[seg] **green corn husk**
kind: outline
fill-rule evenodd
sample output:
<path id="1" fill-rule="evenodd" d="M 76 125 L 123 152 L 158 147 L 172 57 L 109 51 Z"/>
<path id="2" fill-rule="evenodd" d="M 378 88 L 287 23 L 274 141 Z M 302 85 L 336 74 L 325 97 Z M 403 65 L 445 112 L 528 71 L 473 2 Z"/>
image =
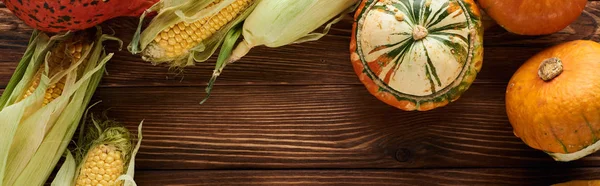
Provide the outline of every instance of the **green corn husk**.
<path id="1" fill-rule="evenodd" d="M 67 33 L 53 36 L 49 36 L 37 30 L 33 32 L 27 50 L 18 65 L 7 87 L 0 98 L 0 186 L 23 185 L 43 185 L 62 155 L 72 137 L 85 109 L 97 87 L 103 74 L 105 65 L 113 55 L 104 53 L 103 42 L 109 40 L 121 41 L 114 37 L 102 34 L 98 26 L 95 31 L 91 28 L 89 37 L 91 45 L 82 53 L 81 59 L 71 64 L 68 68 L 50 76 L 48 70 L 48 59 L 51 54 L 50 50 L 61 42 L 71 37 L 76 33 Z M 42 105 L 47 86 L 66 78 L 64 88 L 61 95 L 46 105 Z M 46 67 L 42 74 L 39 84 L 31 95 L 21 100 L 22 96 L 28 89 L 30 85 L 42 64 Z"/>
<path id="2" fill-rule="evenodd" d="M 113 181 L 117 182 L 122 181 L 118 185 L 126 185 L 124 186 L 136 185 L 134 180 L 135 166 L 135 157 L 140 147 L 142 139 L 142 126 L 143 122 L 139 123 L 138 129 L 137 142 L 134 147 L 132 135 L 124 126 L 117 122 L 109 120 L 100 120 L 93 117 L 86 123 L 81 123 L 79 139 L 76 144 L 77 148 L 72 151 L 66 151 L 66 159 L 56 176 L 51 185 L 56 186 L 67 186 L 86 185 L 78 183 L 79 177 L 83 175 L 82 171 L 85 169 L 93 169 L 93 167 L 86 167 L 86 162 L 91 155 L 92 151 L 100 146 L 107 146 L 114 147 L 116 151 L 120 152 L 123 163 L 123 173 Z M 76 154 L 74 158 L 72 154 Z"/>
<path id="3" fill-rule="evenodd" d="M 328 33 L 332 25 L 342 20 L 344 16 L 355 9 L 358 1 L 355 0 L 262 0 L 253 11 L 246 19 L 243 24 L 242 33 L 244 39 L 233 49 L 234 45 L 223 46 L 212 76 L 206 89 L 207 96 L 201 103 L 205 102 L 210 95 L 213 85 L 217 78 L 222 72 L 225 66 L 238 60 L 244 56 L 254 47 L 262 45 L 273 48 L 288 45 L 318 40 Z M 322 32 L 315 32 L 320 26 L 325 26 Z M 233 34 L 229 36 L 236 40 L 239 35 Z M 238 32 L 233 29 L 232 32 Z"/>
<path id="4" fill-rule="evenodd" d="M 236 0 L 224 0 L 216 5 L 209 7 L 207 6 L 216 0 L 196 0 L 192 1 L 182 0 L 161 0 L 142 14 L 137 30 L 131 42 L 127 48 L 132 54 L 149 53 L 144 50 L 153 50 L 149 45 L 159 33 L 173 25 L 183 21 L 187 23 L 191 23 L 213 15 Z M 261 0 L 254 0 L 249 8 L 245 9 L 243 13 L 227 24 L 210 37 L 190 50 L 187 54 L 174 59 L 165 57 L 156 57 L 149 55 L 143 55 L 142 58 L 155 64 L 167 63 L 172 67 L 182 67 L 194 65 L 197 62 L 204 62 L 213 54 L 222 42 L 227 32 L 233 27 L 241 22 L 251 13 L 254 8 Z M 159 12 L 152 20 L 145 30 L 141 32 L 143 21 L 146 15 L 153 12 Z"/>
<path id="5" fill-rule="evenodd" d="M 251 48 L 262 45 L 273 48 L 293 44 L 317 40 L 326 35 L 333 24 L 338 22 L 348 13 L 353 10 L 352 6 L 356 4 L 358 0 L 338 0 L 334 1 L 324 0 L 263 0 L 248 17 L 243 24 L 243 34 L 244 40 L 235 48 L 227 63 L 231 63 L 238 60 L 247 54 Z M 314 31 L 326 23 L 327 24 L 321 33 Z M 336 17 L 338 17 L 329 23 L 326 22 Z"/>

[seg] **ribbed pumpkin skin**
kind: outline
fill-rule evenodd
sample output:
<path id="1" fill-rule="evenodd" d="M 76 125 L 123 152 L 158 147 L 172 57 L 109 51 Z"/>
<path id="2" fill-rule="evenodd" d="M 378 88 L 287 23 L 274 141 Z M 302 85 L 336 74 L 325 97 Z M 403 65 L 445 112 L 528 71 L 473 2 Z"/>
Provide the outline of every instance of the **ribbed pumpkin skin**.
<path id="1" fill-rule="evenodd" d="M 571 180 L 573 181 L 564 182 L 551 185 L 552 186 L 595 186 L 600 185 L 600 180 Z"/>
<path id="2" fill-rule="evenodd" d="M 24 21 L 30 27 L 47 32 L 55 33 L 60 32 L 81 30 L 90 28 L 112 18 L 122 16 L 139 16 L 144 11 L 160 0 L 3 0 L 9 10 L 20 19 Z"/>
<path id="3" fill-rule="evenodd" d="M 425 111 L 444 106 L 453 101 L 457 100 L 463 92 L 467 90 L 481 68 L 483 59 L 483 29 L 479 9 L 472 0 L 391 0 L 387 1 L 363 0 L 357 10 L 354 20 L 352 36 L 350 45 L 351 59 L 355 72 L 370 93 L 382 101 L 397 108 L 408 111 Z M 420 26 L 427 30 L 428 34 L 421 39 L 415 37 L 413 31 Z M 397 10 L 390 9 L 393 5 Z"/>
<path id="4" fill-rule="evenodd" d="M 509 120 L 513 127 L 515 135 L 519 137 L 530 147 L 552 153 L 572 153 L 580 150 L 596 142 L 600 136 L 600 78 L 599 70 L 600 68 L 600 44 L 590 41 L 578 40 L 561 44 L 547 49 L 537 54 L 528 60 L 518 69 L 509 82 L 506 93 L 506 109 Z M 543 61 L 555 57 L 559 58 L 563 65 L 563 72 L 553 79 L 547 82 L 538 77 L 538 68 Z"/>
<path id="5" fill-rule="evenodd" d="M 555 33 L 565 28 L 580 16 L 588 1 L 586 0 L 478 0 L 482 9 L 500 25 L 510 32 L 522 35 L 543 35 Z"/>

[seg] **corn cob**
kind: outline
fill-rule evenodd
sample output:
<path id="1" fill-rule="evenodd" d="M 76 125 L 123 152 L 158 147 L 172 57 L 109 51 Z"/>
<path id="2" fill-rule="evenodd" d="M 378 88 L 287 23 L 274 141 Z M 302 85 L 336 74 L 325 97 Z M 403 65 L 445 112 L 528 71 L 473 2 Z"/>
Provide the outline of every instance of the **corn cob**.
<path id="1" fill-rule="evenodd" d="M 183 21 L 176 24 L 170 25 L 170 27 L 160 32 L 149 45 L 149 46 L 146 50 L 142 51 L 142 56 L 144 60 L 151 61 L 158 59 L 162 59 L 175 60 L 184 56 L 193 48 L 212 36 L 230 22 L 232 21 L 248 8 L 251 4 L 253 0 L 236 0 L 218 12 L 212 15 L 199 20 L 192 23 L 188 23 Z M 209 8 L 223 1 L 222 0 L 217 0 L 206 6 Z"/>
<path id="2" fill-rule="evenodd" d="M 105 186 L 110 185 L 120 185 L 123 183 L 117 181 L 117 178 L 124 173 L 125 164 L 123 160 L 122 154 L 119 149 L 113 145 L 109 144 L 102 144 L 96 146 L 90 150 L 85 158 L 83 167 L 81 168 L 79 176 L 77 177 L 76 186 L 97 185 L 101 185 Z"/>
<path id="3" fill-rule="evenodd" d="M 82 123 L 80 136 L 77 144 L 80 148 L 75 151 L 78 161 L 78 171 L 71 173 L 75 175 L 74 184 L 68 185 L 83 186 L 91 185 L 96 186 L 103 186 L 124 185 L 124 181 L 118 178 L 124 175 L 130 176 L 133 180 L 133 170 L 128 170 L 135 159 L 135 155 L 140 144 L 141 136 L 141 128 L 139 128 L 138 139 L 138 143 L 134 148 L 132 142 L 132 136 L 126 128 L 119 123 L 109 120 L 96 120 L 92 114 L 92 119 L 87 122 Z"/>
<path id="4" fill-rule="evenodd" d="M 91 45 L 90 41 L 82 34 L 78 34 L 57 44 L 57 46 L 51 49 L 50 57 L 48 59 L 48 65 L 49 71 L 48 76 L 51 77 L 68 68 L 73 64 L 80 60 L 82 56 L 82 51 L 86 51 Z M 43 106 L 44 106 L 60 96 L 62 94 L 65 84 L 66 77 L 63 77 L 56 83 L 49 85 L 45 92 Z M 31 95 L 37 88 L 41 80 L 41 77 L 45 70 L 45 65 L 40 65 L 39 69 L 36 73 L 29 87 L 22 97 L 24 99 Z"/>

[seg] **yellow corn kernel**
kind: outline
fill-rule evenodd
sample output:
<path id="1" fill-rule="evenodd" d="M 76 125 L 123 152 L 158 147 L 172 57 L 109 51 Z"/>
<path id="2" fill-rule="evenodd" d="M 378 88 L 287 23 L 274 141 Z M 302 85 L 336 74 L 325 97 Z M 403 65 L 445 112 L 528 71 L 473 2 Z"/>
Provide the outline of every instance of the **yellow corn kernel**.
<path id="1" fill-rule="evenodd" d="M 120 185 L 123 183 L 121 181 L 117 181 L 117 178 L 124 173 L 124 166 L 125 166 L 121 152 L 118 151 L 117 148 L 111 145 L 102 144 L 95 147 L 89 151 L 85 158 L 83 167 L 80 172 L 76 180 L 76 186 L 84 186 L 89 184 L 94 185 L 112 185 L 116 183 L 116 185 Z"/>
<path id="2" fill-rule="evenodd" d="M 192 23 L 188 23 L 182 22 L 172 25 L 167 29 L 163 30 L 151 44 L 158 46 L 163 51 L 165 56 L 160 56 L 156 58 L 166 57 L 175 58 L 185 54 L 195 46 L 199 44 L 204 40 L 212 36 L 216 32 L 234 19 L 247 8 L 248 8 L 252 0 L 237 0 L 232 3 L 213 15 L 202 19 Z M 208 5 L 208 7 L 212 6 L 221 2 L 223 0 L 217 0 Z M 173 51 L 168 49 L 177 49 Z M 184 44 L 181 42 L 187 42 Z"/>
<path id="3" fill-rule="evenodd" d="M 59 43 L 53 48 L 50 51 L 50 55 L 48 59 L 49 77 L 52 77 L 60 72 L 69 68 L 69 66 L 81 59 L 82 53 L 91 47 L 88 39 L 83 35 L 76 35 L 71 38 Z M 45 93 L 43 103 L 44 106 L 60 96 L 64 89 L 66 78 L 62 78 L 56 83 L 48 86 Z M 41 77 L 44 72 L 46 67 L 42 64 L 36 73 L 29 87 L 22 97 L 24 99 L 31 95 L 37 88 L 41 80 Z"/>

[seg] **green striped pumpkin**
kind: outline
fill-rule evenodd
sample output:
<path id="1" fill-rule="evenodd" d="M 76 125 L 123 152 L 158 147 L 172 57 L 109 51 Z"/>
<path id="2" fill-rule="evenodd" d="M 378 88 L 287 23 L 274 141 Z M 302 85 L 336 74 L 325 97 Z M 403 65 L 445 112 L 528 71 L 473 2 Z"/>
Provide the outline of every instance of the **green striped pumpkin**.
<path id="1" fill-rule="evenodd" d="M 350 48 L 352 63 L 357 74 L 370 93 L 386 103 L 403 110 L 415 110 L 424 111 L 443 106 L 459 98 L 462 93 L 469 88 L 481 68 L 483 57 L 483 29 L 479 9 L 472 0 L 364 0 L 358 8 L 355 17 Z"/>

